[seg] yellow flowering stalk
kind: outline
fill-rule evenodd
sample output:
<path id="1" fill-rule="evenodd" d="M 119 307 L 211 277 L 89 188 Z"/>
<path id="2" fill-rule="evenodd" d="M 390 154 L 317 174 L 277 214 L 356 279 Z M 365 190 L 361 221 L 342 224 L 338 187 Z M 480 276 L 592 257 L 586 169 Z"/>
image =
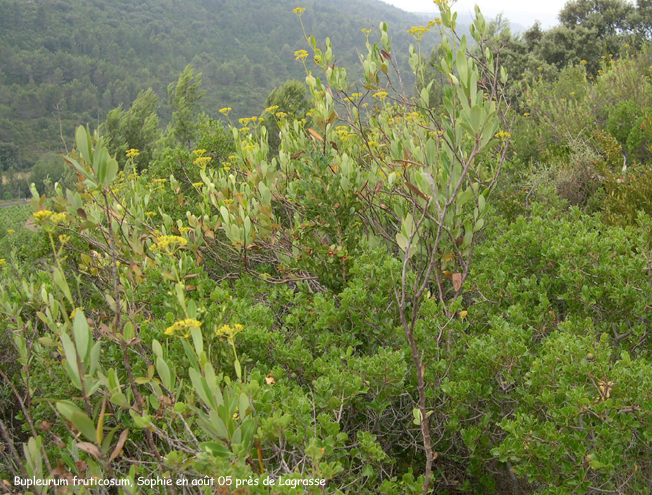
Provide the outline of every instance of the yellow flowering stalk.
<path id="1" fill-rule="evenodd" d="M 169 336 L 173 336 L 179 333 L 185 338 L 188 338 L 190 335 L 190 331 L 195 328 L 199 329 L 201 326 L 201 322 L 194 319 L 187 318 L 176 322 L 165 330 L 164 334 Z"/>
<path id="2" fill-rule="evenodd" d="M 237 334 L 243 330 L 243 324 L 235 324 L 232 326 L 224 324 L 216 332 L 216 336 L 221 337 L 227 336 L 226 337 L 231 340 L 234 339 Z"/>
<path id="3" fill-rule="evenodd" d="M 293 9 L 293 13 L 294 13 L 300 18 L 305 11 L 307 9 L 300 7 L 296 7 L 298 8 Z"/>
<path id="4" fill-rule="evenodd" d="M 224 324 L 216 332 L 216 337 L 226 337 L 233 350 L 236 363 L 236 371 L 238 375 L 240 379 L 239 364 L 238 358 L 235 346 L 235 336 L 243 330 L 243 325 L 239 324 L 235 324 L 232 326 Z"/>

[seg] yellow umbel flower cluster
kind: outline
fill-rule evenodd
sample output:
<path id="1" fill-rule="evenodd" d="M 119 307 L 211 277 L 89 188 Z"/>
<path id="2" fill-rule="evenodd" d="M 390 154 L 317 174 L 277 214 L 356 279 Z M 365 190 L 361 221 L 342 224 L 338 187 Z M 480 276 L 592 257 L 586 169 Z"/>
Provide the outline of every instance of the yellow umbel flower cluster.
<path id="1" fill-rule="evenodd" d="M 222 325 L 216 332 L 216 336 L 221 337 L 226 337 L 230 340 L 233 340 L 236 335 L 244 329 L 243 325 L 239 324 L 234 324 L 233 326 L 227 325 Z"/>
<path id="2" fill-rule="evenodd" d="M 42 210 L 32 214 L 37 222 L 42 223 L 48 221 L 53 224 L 58 224 L 65 220 L 65 213 L 55 213 L 49 210 Z"/>
<path id="3" fill-rule="evenodd" d="M 133 148 L 128 150 L 127 149 L 126 156 L 129 158 L 134 158 L 138 156 L 140 154 L 138 149 Z"/>
<path id="4" fill-rule="evenodd" d="M 422 25 L 418 26 L 414 26 L 407 31 L 407 33 L 413 35 L 416 40 L 420 41 L 425 33 L 430 31 L 430 30 L 434 25 L 439 24 L 435 21 L 431 21 L 425 26 Z"/>
<path id="5" fill-rule="evenodd" d="M 304 62 L 303 61 L 308 57 L 308 53 L 307 51 L 302 49 L 303 50 L 299 50 L 294 53 L 295 59 L 295 60 Z"/>
<path id="6" fill-rule="evenodd" d="M 194 319 L 187 318 L 176 322 L 165 330 L 165 335 L 173 336 L 178 333 L 182 334 L 185 338 L 186 337 L 190 336 L 190 330 L 195 328 L 199 329 L 201 326 L 201 322 Z"/>
<path id="7" fill-rule="evenodd" d="M 49 210 L 42 210 L 37 212 L 33 213 L 33 215 L 36 221 L 40 222 L 48 220 L 53 214 L 53 212 Z"/>
<path id="8" fill-rule="evenodd" d="M 207 166 L 208 164 L 212 159 L 212 157 L 208 156 L 198 156 L 193 162 L 194 165 L 197 165 L 203 168 Z"/>
<path id="9" fill-rule="evenodd" d="M 166 235 L 162 236 L 158 236 L 156 240 L 158 248 L 162 250 L 167 250 L 171 247 L 174 248 L 181 247 L 187 245 L 188 241 L 184 238 L 180 236 L 170 235 Z"/>

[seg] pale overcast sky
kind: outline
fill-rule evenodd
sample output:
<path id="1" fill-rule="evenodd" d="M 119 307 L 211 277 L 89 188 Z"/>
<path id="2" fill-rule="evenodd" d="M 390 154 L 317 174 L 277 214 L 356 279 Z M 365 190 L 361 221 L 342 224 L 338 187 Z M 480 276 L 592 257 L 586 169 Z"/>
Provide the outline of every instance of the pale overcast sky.
<path id="1" fill-rule="evenodd" d="M 549 0 L 545 2 L 525 2 L 521 0 L 460 0 L 452 7 L 459 12 L 473 12 L 476 2 L 480 7 L 485 15 L 491 17 L 502 12 L 510 21 L 530 27 L 536 20 L 540 20 L 544 29 L 558 23 L 557 16 L 567 0 Z M 411 12 L 438 12 L 436 5 L 430 0 L 382 0 L 404 10 Z"/>

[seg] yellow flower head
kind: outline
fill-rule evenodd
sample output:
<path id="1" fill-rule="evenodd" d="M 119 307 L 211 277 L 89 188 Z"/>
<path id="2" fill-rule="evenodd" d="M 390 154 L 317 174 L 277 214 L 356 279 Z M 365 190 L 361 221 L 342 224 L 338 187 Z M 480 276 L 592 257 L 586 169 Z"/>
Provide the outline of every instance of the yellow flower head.
<path id="1" fill-rule="evenodd" d="M 11 234 L 15 233 L 15 230 L 13 229 L 9 229 L 8 228 L 7 233 Z"/>
<path id="2" fill-rule="evenodd" d="M 301 7 L 296 7 L 298 8 L 293 9 L 293 13 L 294 13 L 299 17 L 301 17 L 303 13 L 304 13 L 306 9 Z"/>
<path id="3" fill-rule="evenodd" d="M 509 132 L 503 131 L 498 131 L 500 132 L 496 133 L 495 137 L 504 142 L 511 138 L 511 134 Z"/>
<path id="4" fill-rule="evenodd" d="M 138 149 L 133 148 L 126 151 L 126 156 L 129 158 L 134 158 L 138 156 L 140 154 Z"/>
<path id="5" fill-rule="evenodd" d="M 204 149 L 197 149 L 192 152 L 195 154 L 201 156 L 205 154 L 206 152 L 206 150 Z"/>
<path id="6" fill-rule="evenodd" d="M 230 340 L 233 340 L 237 334 L 243 330 L 243 325 L 239 324 L 234 324 L 233 326 L 227 325 L 222 325 L 216 332 L 216 336 L 221 337 L 226 337 Z"/>
<path id="7" fill-rule="evenodd" d="M 170 235 L 164 235 L 156 238 L 158 249 L 169 252 L 171 247 L 173 251 L 175 248 L 187 245 L 188 241 L 184 238 L 180 236 Z"/>
<path id="8" fill-rule="evenodd" d="M 429 25 L 425 27 L 423 26 L 414 26 L 407 31 L 408 34 L 412 34 L 417 40 L 421 40 L 424 34 L 430 30 L 430 26 Z"/>
<path id="9" fill-rule="evenodd" d="M 384 91 L 379 91 L 371 95 L 375 98 L 377 98 L 381 100 L 382 102 L 388 95 L 388 93 Z"/>
<path id="10" fill-rule="evenodd" d="M 0 266 L 4 265 L 6 264 L 6 260 L 4 259 L 0 259 Z"/>
<path id="11" fill-rule="evenodd" d="M 295 55 L 295 60 L 303 62 L 308 56 L 308 52 L 307 51 L 302 49 L 295 52 L 294 57 Z"/>
<path id="12" fill-rule="evenodd" d="M 50 218 L 53 214 L 53 212 L 49 210 L 40 210 L 42 211 L 35 212 L 33 215 L 34 217 L 37 222 L 41 222 L 45 221 Z"/>
<path id="13" fill-rule="evenodd" d="M 275 115 L 277 118 L 282 120 L 283 119 L 287 117 L 287 113 L 283 112 L 276 112 Z"/>
<path id="14" fill-rule="evenodd" d="M 165 335 L 173 336 L 178 333 L 182 333 L 183 337 L 187 338 L 190 334 L 190 330 L 201 327 L 201 322 L 197 320 L 188 318 L 176 322 L 165 330 Z"/>
<path id="15" fill-rule="evenodd" d="M 78 311 L 82 311 L 85 309 L 82 307 L 75 307 L 71 313 L 70 315 L 70 319 L 74 319 L 77 312 Z"/>
<path id="16" fill-rule="evenodd" d="M 266 108 L 264 112 L 269 113 L 274 113 L 279 107 L 278 105 L 274 105 L 267 108 Z"/>
<path id="17" fill-rule="evenodd" d="M 220 109 L 219 112 L 226 116 L 228 116 L 229 112 L 233 109 L 230 107 L 227 107 Z"/>
<path id="18" fill-rule="evenodd" d="M 192 164 L 197 165 L 203 168 L 204 167 L 212 160 L 212 157 L 208 156 L 200 156 L 194 160 Z"/>

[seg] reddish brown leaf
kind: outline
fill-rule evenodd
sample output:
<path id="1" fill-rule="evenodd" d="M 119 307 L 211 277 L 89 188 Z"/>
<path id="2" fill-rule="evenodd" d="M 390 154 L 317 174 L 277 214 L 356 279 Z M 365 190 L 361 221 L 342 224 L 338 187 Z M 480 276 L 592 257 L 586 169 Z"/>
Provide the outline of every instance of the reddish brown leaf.
<path id="1" fill-rule="evenodd" d="M 91 443 L 87 442 L 81 442 L 77 443 L 77 448 L 86 452 L 96 457 L 96 458 L 100 458 L 101 456 L 101 452 L 98 447 Z"/>
<path id="2" fill-rule="evenodd" d="M 321 135 L 311 128 L 309 128 L 308 131 L 312 136 L 319 140 L 323 142 L 324 140 Z"/>
<path id="3" fill-rule="evenodd" d="M 453 286 L 455 290 L 455 291 L 459 291 L 462 285 L 462 277 L 460 273 L 453 273 L 452 278 Z"/>
<path id="4" fill-rule="evenodd" d="M 109 458 L 109 462 L 113 461 L 115 459 L 119 456 L 124 445 L 126 441 L 129 431 L 128 429 L 125 429 L 121 434 L 116 445 L 116 446 L 113 451 Z"/>
<path id="5" fill-rule="evenodd" d="M 429 198 L 421 192 L 418 188 L 410 183 L 411 182 L 406 181 L 406 184 L 409 190 L 423 199 L 426 200 Z"/>
<path id="6" fill-rule="evenodd" d="M 391 61 L 392 59 L 390 55 L 387 51 L 383 50 L 381 50 L 381 55 L 385 58 Z"/>

